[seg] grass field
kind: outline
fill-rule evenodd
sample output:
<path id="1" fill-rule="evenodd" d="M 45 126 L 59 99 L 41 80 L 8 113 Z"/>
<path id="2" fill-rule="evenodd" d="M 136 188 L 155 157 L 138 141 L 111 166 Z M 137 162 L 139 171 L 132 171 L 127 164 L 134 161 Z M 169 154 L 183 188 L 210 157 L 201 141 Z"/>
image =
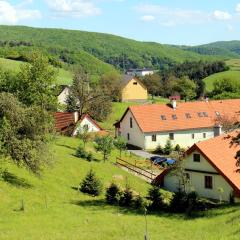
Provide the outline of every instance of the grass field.
<path id="1" fill-rule="evenodd" d="M 230 68 L 231 70 L 236 71 L 240 71 L 240 59 L 229 59 L 231 60 L 227 60 L 226 63 Z"/>
<path id="2" fill-rule="evenodd" d="M 20 71 L 20 67 L 23 63 L 24 62 L 0 58 L 0 69 L 1 67 L 5 70 L 11 71 L 18 72 Z M 59 84 L 71 84 L 73 75 L 72 74 L 72 73 L 66 70 L 61 68 L 62 69 L 56 69 L 58 73 L 57 78 L 58 85 Z"/>
<path id="3" fill-rule="evenodd" d="M 112 154 L 111 161 L 106 163 L 97 160 L 89 163 L 73 156 L 75 149 L 79 144 L 79 140 L 64 137 L 60 137 L 53 146 L 55 163 L 50 169 L 46 169 L 40 178 L 33 176 L 24 169 L 20 169 L 9 163 L 4 163 L 2 167 L 7 169 L 8 174 L 5 177 L 5 181 L 0 180 L 0 240 L 50 240 L 117 240 L 121 239 L 132 240 L 143 239 L 145 224 L 143 213 L 130 210 L 125 210 L 121 208 L 106 205 L 104 201 L 104 195 L 94 198 L 80 193 L 74 189 L 80 182 L 90 168 L 94 169 L 106 187 L 114 179 L 124 186 L 127 178 L 132 188 L 145 196 L 149 185 L 142 180 L 127 173 L 113 165 L 114 159 L 116 152 Z M 148 215 L 148 229 L 151 240 L 157 240 L 161 239 L 172 240 L 178 239 L 179 240 L 239 240 L 240 218 L 240 209 L 238 205 L 210 211 L 201 216 L 191 219 L 187 219 L 182 215 L 169 214 L 161 213 Z M 23 199 L 25 206 L 25 211 L 19 211 Z M 101 159 L 100 154 L 95 154 L 96 159 Z M 87 147 L 92 149 L 91 145 Z"/>

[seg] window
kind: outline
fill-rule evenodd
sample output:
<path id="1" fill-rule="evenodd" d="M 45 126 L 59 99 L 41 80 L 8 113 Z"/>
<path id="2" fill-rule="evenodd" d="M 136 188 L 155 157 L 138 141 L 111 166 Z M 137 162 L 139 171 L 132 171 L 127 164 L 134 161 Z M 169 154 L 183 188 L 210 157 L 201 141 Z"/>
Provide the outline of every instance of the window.
<path id="1" fill-rule="evenodd" d="M 173 114 L 175 115 L 172 115 L 172 119 L 175 120 L 177 120 L 177 115 Z"/>
<path id="2" fill-rule="evenodd" d="M 193 154 L 193 161 L 196 162 L 200 162 L 200 154 Z"/>
<path id="3" fill-rule="evenodd" d="M 155 133 L 153 136 L 152 134 L 152 141 L 155 142 L 157 141 L 157 137 Z"/>
<path id="4" fill-rule="evenodd" d="M 185 115 L 187 119 L 190 119 L 191 117 L 190 113 L 186 113 Z"/>
<path id="5" fill-rule="evenodd" d="M 195 137 L 195 134 L 192 134 L 192 139 L 196 138 Z"/>
<path id="6" fill-rule="evenodd" d="M 89 128 L 88 124 L 86 124 L 83 126 L 83 130 L 87 132 L 88 130 L 89 132 Z"/>
<path id="7" fill-rule="evenodd" d="M 133 128 L 133 122 L 131 116 L 130 119 L 130 128 Z"/>
<path id="8" fill-rule="evenodd" d="M 206 133 L 203 133 L 203 138 L 206 138 Z"/>
<path id="9" fill-rule="evenodd" d="M 203 112 L 198 112 L 198 116 L 200 117 L 204 117 Z"/>
<path id="10" fill-rule="evenodd" d="M 208 117 L 208 113 L 207 112 L 203 112 L 203 116 L 206 117 Z"/>
<path id="11" fill-rule="evenodd" d="M 137 85 L 139 83 L 135 82 L 134 81 L 133 85 Z"/>
<path id="12" fill-rule="evenodd" d="M 169 138 L 170 140 L 174 140 L 174 133 L 169 133 Z"/>
<path id="13" fill-rule="evenodd" d="M 205 176 L 205 188 L 208 189 L 212 189 L 213 187 L 213 181 L 212 176 Z"/>
<path id="14" fill-rule="evenodd" d="M 130 140 L 130 134 L 128 133 L 127 135 L 127 139 Z"/>
<path id="15" fill-rule="evenodd" d="M 161 115 L 161 119 L 164 120 L 166 120 L 166 116 L 165 115 Z"/>

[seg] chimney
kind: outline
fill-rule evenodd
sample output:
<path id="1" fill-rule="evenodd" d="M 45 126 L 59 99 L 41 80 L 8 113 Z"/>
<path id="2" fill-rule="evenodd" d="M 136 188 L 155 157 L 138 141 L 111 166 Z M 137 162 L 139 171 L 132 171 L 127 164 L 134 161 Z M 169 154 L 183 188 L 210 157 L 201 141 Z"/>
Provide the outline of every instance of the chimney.
<path id="1" fill-rule="evenodd" d="M 79 113 L 77 112 L 75 112 L 73 113 L 74 117 L 74 122 L 77 123 L 79 119 Z"/>
<path id="2" fill-rule="evenodd" d="M 215 125 L 214 128 L 214 137 L 216 137 L 222 135 L 222 127 L 219 123 L 218 125 Z"/>
<path id="3" fill-rule="evenodd" d="M 175 111 L 177 107 L 177 102 L 174 98 L 171 103 L 172 103 L 172 107 Z"/>

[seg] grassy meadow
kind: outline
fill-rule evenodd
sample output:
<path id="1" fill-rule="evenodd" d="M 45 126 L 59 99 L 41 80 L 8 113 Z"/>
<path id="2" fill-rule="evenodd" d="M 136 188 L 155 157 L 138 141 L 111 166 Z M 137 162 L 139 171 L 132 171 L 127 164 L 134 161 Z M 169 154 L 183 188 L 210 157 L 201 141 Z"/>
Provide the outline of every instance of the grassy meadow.
<path id="1" fill-rule="evenodd" d="M 0 68 L 4 69 L 4 70 L 16 72 L 16 73 L 20 71 L 20 66 L 25 63 L 18 61 L 1 58 L 0 59 Z M 71 84 L 73 76 L 73 75 L 71 72 L 66 70 L 62 68 L 58 68 L 60 69 L 56 69 L 57 73 L 57 80 L 58 84 Z"/>
<path id="2" fill-rule="evenodd" d="M 64 137 L 59 137 L 53 145 L 54 157 L 55 162 L 53 166 L 45 170 L 41 177 L 34 176 L 24 169 L 19 168 L 10 163 L 1 163 L 2 169 L 7 169 L 4 178 L 0 180 L 0 240 L 31 240 L 35 239 L 42 240 L 63 240 L 80 239 L 97 240 L 117 240 L 121 239 L 132 240 L 143 239 L 145 226 L 145 220 L 142 212 L 135 211 L 107 205 L 104 201 L 104 194 L 98 197 L 91 197 L 78 192 L 76 188 L 87 172 L 92 168 L 97 174 L 106 187 L 113 179 L 121 185 L 124 186 L 127 180 L 133 189 L 145 196 L 150 185 L 142 180 L 120 169 L 113 164 L 118 152 L 114 151 L 109 162 L 103 163 L 101 155 L 94 153 L 95 161 L 90 162 L 74 157 L 75 150 L 81 140 Z M 182 215 L 161 213 L 148 215 L 148 227 L 150 239 L 155 240 L 163 239 L 170 240 L 201 240 L 235 240 L 239 239 L 240 230 L 239 215 L 240 211 L 239 206 L 231 206 L 216 210 L 212 210 L 192 219 L 187 219 Z M 93 144 L 88 144 L 87 149 L 93 151 Z M 20 211 L 23 200 L 25 211 Z"/>

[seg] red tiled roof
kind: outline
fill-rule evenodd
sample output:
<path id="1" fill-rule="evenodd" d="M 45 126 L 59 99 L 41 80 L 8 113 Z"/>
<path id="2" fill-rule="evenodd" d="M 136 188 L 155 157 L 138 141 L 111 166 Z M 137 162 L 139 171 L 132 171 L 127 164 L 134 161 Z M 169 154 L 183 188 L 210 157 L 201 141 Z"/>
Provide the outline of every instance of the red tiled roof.
<path id="1" fill-rule="evenodd" d="M 191 154 L 195 150 L 199 151 L 210 163 L 228 182 L 232 186 L 236 193 L 240 196 L 240 173 L 237 172 L 236 159 L 236 155 L 239 150 L 240 152 L 240 145 L 232 144 L 233 138 L 240 134 L 240 130 L 231 133 L 222 135 L 218 137 L 198 143 L 192 146 L 186 153 L 187 155 Z"/>
<path id="2" fill-rule="evenodd" d="M 121 122 L 128 110 L 132 113 L 134 117 L 142 132 L 162 132 L 167 131 L 182 130 L 204 128 L 209 128 L 214 126 L 216 118 L 216 112 L 218 112 L 223 116 L 233 117 L 235 116 L 240 119 L 240 99 L 236 99 L 232 100 L 210 101 L 208 102 L 204 101 L 192 102 L 177 103 L 177 109 L 174 110 L 171 105 L 157 104 L 147 105 L 133 106 L 129 107 L 120 121 Z M 202 113 L 204 112 L 207 113 L 207 116 L 198 117 L 198 113 Z M 166 120 L 161 120 L 161 115 L 165 116 Z M 190 114 L 191 118 L 187 118 L 185 114 Z"/>
<path id="3" fill-rule="evenodd" d="M 65 131 L 67 128 L 72 126 L 75 125 L 74 114 L 72 113 L 61 112 L 58 112 L 54 113 L 55 122 L 55 126 L 56 130 L 62 132 L 60 131 Z"/>

